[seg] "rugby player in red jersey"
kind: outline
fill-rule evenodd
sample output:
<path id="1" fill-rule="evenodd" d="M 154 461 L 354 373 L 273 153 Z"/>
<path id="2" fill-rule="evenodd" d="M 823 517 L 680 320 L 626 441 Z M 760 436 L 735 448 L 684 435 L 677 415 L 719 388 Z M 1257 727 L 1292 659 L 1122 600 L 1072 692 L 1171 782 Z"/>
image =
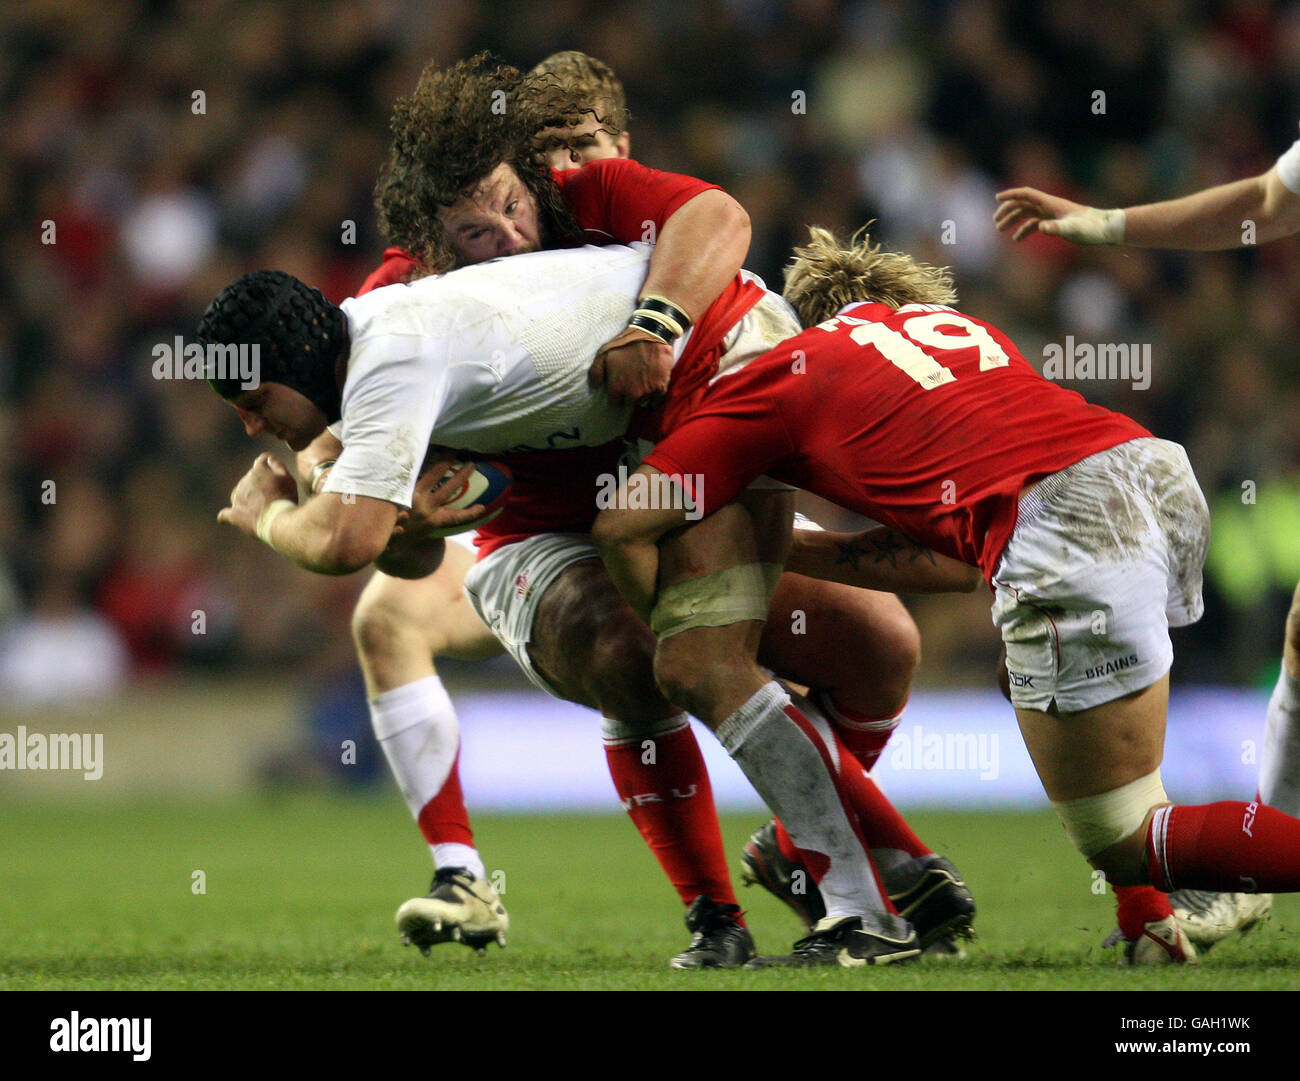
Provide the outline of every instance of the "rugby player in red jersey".
<path id="1" fill-rule="evenodd" d="M 454 707 L 434 668 L 435 658 L 475 659 L 500 653 L 502 645 L 466 601 L 463 581 L 475 558 L 467 534 L 451 539 L 436 572 L 414 581 L 376 572 L 363 593 L 353 619 L 354 636 L 368 691 L 373 726 L 411 811 L 432 851 L 437 872 L 429 896 L 403 904 L 397 919 L 403 936 L 427 953 L 431 945 L 454 938 L 477 948 L 491 940 L 503 941 L 508 919 L 490 884 L 474 842 L 458 774 L 459 733 Z M 582 231 L 567 241 L 642 240 L 652 228 L 660 241 L 653 266 L 667 264 L 687 302 L 699 289 L 701 305 L 713 300 L 738 270 L 748 243 L 748 219 L 722 190 L 689 178 L 660 174 L 631 163 L 615 173 L 556 176 Z M 722 907 L 734 903 L 706 773 L 691 729 L 675 717 L 660 735 L 667 767 L 648 771 L 641 763 L 640 742 L 607 733 L 607 758 L 621 799 L 685 902 L 710 894 Z M 456 181 L 473 190 L 438 208 L 423 230 L 429 262 L 445 268 L 539 249 L 561 231 L 539 208 L 550 191 L 527 163 L 516 159 L 526 127 L 500 125 L 501 131 L 477 157 L 467 155 Z M 592 110 L 551 152 L 551 166 L 563 171 L 587 161 L 627 157 L 626 102 L 622 86 L 607 66 L 583 53 L 557 53 L 534 68 Z M 479 57 L 441 72 L 426 71 L 420 118 L 426 138 L 464 144 L 473 128 L 503 119 L 489 111 L 495 94 L 516 92 L 520 79 Z M 615 396 L 647 394 L 640 370 L 671 351 L 647 334 L 609 350 Z M 585 640 L 603 651 L 572 650 L 563 657 L 597 686 L 610 664 L 623 665 L 617 635 L 596 633 Z M 406 249 L 393 245 L 357 295 L 428 271 Z M 319 490 L 343 447 L 327 432 L 299 455 L 298 470 Z M 600 699 L 581 683 L 583 702 L 613 716 L 662 705 L 653 698 Z M 580 460 L 588 472 L 615 469 L 620 447 L 570 452 L 570 469 Z M 706 941 L 687 960 L 704 959 L 736 937 L 731 921 L 707 928 Z M 520 502 L 526 503 L 531 470 L 527 458 L 515 461 Z M 692 276 L 692 253 L 704 275 L 698 283 Z M 578 496 L 585 512 L 592 496 L 584 487 Z M 688 809 L 671 795 L 691 792 Z M 517 510 L 497 527 L 509 531 Z M 552 465 L 543 477 L 564 472 Z"/>
<path id="2" fill-rule="evenodd" d="M 1018 187 L 999 192 L 994 224 L 1019 242 L 1039 232 L 1081 244 L 1122 244 L 1136 247 L 1199 250 L 1220 250 L 1245 247 L 1295 235 L 1300 229 L 1300 143 L 1298 139 L 1264 172 L 1165 201 L 1120 209 L 1095 209 L 1031 187 Z M 1282 667 L 1267 708 L 1257 793 L 1263 803 L 1300 817 L 1300 590 L 1297 586 L 1287 620 Z M 1233 932 L 1249 930 L 1270 914 L 1270 895 L 1179 890 L 1169 897 L 1177 917 L 1193 942 L 1206 949 Z"/>
<path id="3" fill-rule="evenodd" d="M 674 618 L 685 602 L 722 588 L 762 596 L 749 521 L 730 502 L 759 474 L 786 480 L 892 527 L 949 557 L 979 567 L 994 592 L 993 618 L 1006 646 L 1013 705 L 1043 785 L 1075 847 L 1116 887 L 1125 937 L 1180 960 L 1194 960 L 1194 949 L 1168 910 L 1145 910 L 1156 889 L 1300 891 L 1300 821 L 1255 801 L 1173 806 L 1159 783 L 1172 649 L 1166 629 L 1200 618 L 1202 565 L 1208 544 L 1208 511 L 1183 449 L 1039 376 L 998 329 L 949 306 L 956 297 L 947 274 L 862 242 L 845 251 L 823 230 L 814 230 L 812 244 L 798 252 L 784 291 L 810 329 L 713 386 L 690 418 L 656 447 L 640 468 L 640 483 L 677 483 L 691 497 L 687 510 L 633 509 L 624 502 L 602 512 L 593 533 L 612 575 L 636 610 L 676 633 L 661 634 L 655 672 L 669 697 L 710 715 L 742 716 L 778 694 L 752 660 L 753 618 L 710 628 Z M 782 963 L 809 963 L 805 955 L 833 952 L 844 928 L 827 920 Z M 826 557 L 805 537 L 788 566 L 813 567 Z M 695 512 L 707 517 L 683 531 Z"/>
<path id="4" fill-rule="evenodd" d="M 809 672 L 801 681 L 820 688 L 841 735 L 869 768 L 899 721 L 918 654 L 916 628 L 896 596 L 787 577 L 779 587 L 764 642 L 764 657 L 779 650 L 784 672 Z M 429 97 L 400 120 L 405 141 L 427 140 L 429 148 L 406 151 L 419 170 L 393 166 L 396 182 L 381 190 L 380 207 L 391 232 L 432 265 L 451 247 L 456 258 L 518 253 L 539 241 L 546 229 L 527 217 L 529 177 L 517 166 L 497 168 L 471 201 L 462 198 L 436 214 L 445 236 L 432 236 L 427 207 L 442 206 L 460 190 L 465 175 L 452 164 L 466 120 L 462 101 L 488 98 L 482 87 L 467 96 L 463 82 L 456 91 Z M 681 179 L 648 173 L 629 161 L 600 166 L 605 178 L 625 173 L 623 203 L 606 178 L 598 190 L 589 175 L 556 177 L 588 240 L 659 237 L 659 248 L 643 293 L 666 292 L 687 306 L 685 271 L 698 277 L 701 265 L 725 266 L 699 240 L 718 228 L 717 211 L 702 197 L 686 203 L 671 224 L 681 242 L 670 259 L 648 196 Z M 591 517 L 592 476 L 610 470 L 568 465 L 543 455 L 509 460 L 516 477 L 509 508 L 480 538 L 481 557 L 491 557 L 504 545 L 541 532 L 584 530 Z M 508 623 L 524 640 L 511 651 L 530 674 L 529 653 L 549 652 L 542 665 L 559 676 L 541 684 L 549 689 L 582 687 L 604 671 L 582 650 L 571 649 L 575 637 L 545 616 L 549 605 L 560 611 L 580 610 L 595 587 L 578 566 L 558 579 L 533 618 L 507 589 L 500 603 L 489 602 L 490 618 Z M 913 897 L 935 888 L 935 901 L 949 887 L 965 895 L 954 870 L 919 840 L 871 784 L 862 798 L 873 805 L 871 839 L 891 887 L 911 912 Z M 698 823 L 688 822 L 688 807 L 632 804 L 641 792 L 664 790 L 664 770 L 645 768 L 611 724 L 606 731 L 611 774 L 645 837 L 713 832 L 711 808 L 700 807 Z M 776 822 L 755 833 L 743 857 L 748 877 L 769 887 L 810 923 L 823 913 L 816 889 L 798 890 L 809 878 L 787 833 Z M 620 351 L 639 350 L 632 371 L 652 374 L 623 394 L 610 387 L 615 404 L 664 389 L 671 353 L 648 333 L 630 329 L 597 357 L 593 382 L 599 385 L 606 358 L 613 374 Z M 559 54 L 539 67 L 584 90 L 587 101 L 622 104 L 622 89 L 607 68 L 579 54 Z M 591 118 L 576 133 L 579 148 L 566 158 L 627 153 L 627 140 L 620 114 L 611 130 L 621 133 L 614 139 Z M 752 283 L 745 291 L 726 295 L 710 311 L 711 322 L 725 327 L 754 300 Z M 706 787 L 704 771 L 689 730 L 681 730 L 684 760 L 692 762 L 690 784 L 675 785 L 674 792 Z M 497 575 L 480 565 L 480 580 L 536 578 L 517 548 Z M 383 280 L 400 280 L 411 272 L 410 256 L 391 248 Z M 950 942 L 937 941 L 935 926 L 922 926 L 922 938 L 937 951 L 959 952 Z M 594 638 L 612 643 L 633 633 L 626 627 Z M 828 647 L 827 639 L 860 642 L 860 651 Z M 816 633 L 797 634 L 794 612 L 803 613 L 799 629 L 813 624 Z M 679 378 L 675 389 L 684 400 L 691 380 Z M 708 880 L 717 881 L 723 863 L 719 854 Z M 643 686 L 636 696 L 642 702 L 657 698 Z M 705 368 L 691 374 L 701 390 Z M 563 694 L 590 704 L 591 695 Z M 423 204 L 410 191 L 424 187 Z M 692 887 L 679 886 L 685 901 Z"/>

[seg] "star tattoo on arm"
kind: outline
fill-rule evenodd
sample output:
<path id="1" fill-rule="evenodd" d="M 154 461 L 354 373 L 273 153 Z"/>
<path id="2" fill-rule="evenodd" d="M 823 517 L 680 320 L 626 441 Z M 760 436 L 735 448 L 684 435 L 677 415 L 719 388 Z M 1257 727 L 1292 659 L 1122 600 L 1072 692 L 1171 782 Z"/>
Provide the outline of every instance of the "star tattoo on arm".
<path id="1" fill-rule="evenodd" d="M 932 565 L 936 565 L 933 552 L 897 531 L 886 529 L 880 529 L 855 537 L 847 542 L 835 541 L 837 552 L 834 565 L 847 565 L 857 570 L 864 558 L 875 564 L 887 561 L 891 567 L 897 567 L 900 556 L 905 556 L 909 564 L 923 557 Z"/>

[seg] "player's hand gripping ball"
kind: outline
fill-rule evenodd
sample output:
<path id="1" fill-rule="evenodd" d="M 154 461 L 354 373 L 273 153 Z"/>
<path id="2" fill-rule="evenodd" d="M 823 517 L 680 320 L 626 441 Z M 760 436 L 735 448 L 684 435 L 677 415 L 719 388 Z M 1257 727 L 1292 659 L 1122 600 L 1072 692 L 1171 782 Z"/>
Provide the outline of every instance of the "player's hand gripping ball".
<path id="1" fill-rule="evenodd" d="M 504 509 L 512 479 L 509 469 L 501 464 L 487 461 L 465 463 L 443 459 L 432 463 L 422 474 L 415 491 L 411 510 L 401 514 L 388 547 L 374 565 L 384 573 L 401 578 L 422 578 L 434 572 L 440 564 L 444 553 L 443 538 L 478 528 L 495 518 Z"/>
<path id="2" fill-rule="evenodd" d="M 482 461 L 466 463 L 453 462 L 446 468 L 441 478 L 425 491 L 424 474 L 417 487 L 413 506 L 405 525 L 406 531 L 418 533 L 421 537 L 446 537 L 478 528 L 496 518 L 504 508 L 512 481 L 512 475 L 507 467 L 499 463 Z M 448 511 L 467 512 L 459 515 L 447 515 Z M 467 514 L 476 508 L 480 509 L 478 514 Z"/>

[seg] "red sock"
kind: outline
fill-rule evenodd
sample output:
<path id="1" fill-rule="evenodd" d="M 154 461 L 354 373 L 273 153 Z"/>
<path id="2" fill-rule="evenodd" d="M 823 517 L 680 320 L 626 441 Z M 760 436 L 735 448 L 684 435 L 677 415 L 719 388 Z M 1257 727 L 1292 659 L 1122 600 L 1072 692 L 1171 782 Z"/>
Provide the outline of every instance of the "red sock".
<path id="1" fill-rule="evenodd" d="M 918 838 L 875 782 L 864 776 L 861 784 L 852 786 L 849 793 L 854 811 L 858 814 L 860 829 L 869 848 L 891 848 L 904 851 L 914 858 L 932 853 L 931 849 Z M 778 820 L 775 833 L 779 849 L 786 859 L 804 863 L 805 855 L 794 843 Z M 810 866 L 816 879 L 820 875 Z"/>
<path id="2" fill-rule="evenodd" d="M 784 710 L 799 726 L 810 740 L 814 740 L 831 770 L 831 774 L 842 805 L 852 814 L 858 836 L 867 850 L 868 860 L 887 911 L 897 914 L 870 853 L 871 847 L 900 847 L 881 844 L 871 836 L 875 824 L 868 825 L 864 816 L 874 813 L 880 800 L 896 816 L 896 812 L 884 797 L 877 785 L 866 776 L 860 764 L 843 743 L 834 729 L 830 732 L 834 745 L 833 750 L 826 747 L 817 728 L 792 704 Z M 814 880 L 819 882 L 829 864 L 823 853 L 811 853 L 795 848 L 799 860 L 807 867 Z M 785 834 L 785 842 L 793 847 L 792 841 L 778 822 L 778 845 Z M 878 835 L 896 838 L 895 832 L 884 830 Z M 838 758 L 838 770 L 832 767 Z"/>
<path id="3" fill-rule="evenodd" d="M 816 696 L 817 700 L 842 741 L 867 772 L 873 769 L 893 733 L 901 721 L 902 707 L 893 716 L 876 718 L 852 712 L 832 701 L 829 695 L 824 693 Z"/>
<path id="4" fill-rule="evenodd" d="M 654 736 L 654 761 L 646 762 L 642 739 L 606 741 L 605 752 L 612 780 L 626 811 L 686 905 L 703 893 L 719 904 L 737 904 L 729 874 L 709 779 L 699 746 L 689 724 Z"/>
<path id="5" fill-rule="evenodd" d="M 913 858 L 932 854 L 932 850 L 918 837 L 874 781 L 867 776 L 863 785 L 855 785 L 852 790 L 853 803 L 864 839 L 870 848 L 902 850 Z M 889 718 L 872 718 L 846 711 L 823 694 L 816 696 L 817 704 L 833 727 L 840 742 L 860 764 L 864 771 L 869 771 L 876 762 L 901 718 L 901 712 Z"/>
<path id="6" fill-rule="evenodd" d="M 1213 890 L 1223 892 L 1300 892 L 1300 820 L 1257 802 L 1226 801 L 1207 805 L 1160 807 L 1153 815 L 1146 846 L 1149 875 L 1157 888 L 1169 891 L 1181 888 Z"/>
<path id="7" fill-rule="evenodd" d="M 1146 924 L 1158 921 L 1172 915 L 1173 910 L 1167 895 L 1150 886 L 1127 887 L 1115 886 L 1114 891 L 1117 904 L 1118 925 L 1124 939 L 1135 940 L 1141 937 Z"/>
<path id="8" fill-rule="evenodd" d="M 791 838 L 780 821 L 775 820 L 775 835 L 780 853 L 788 860 L 799 862 L 802 858 L 802 854 Z"/>
<path id="9" fill-rule="evenodd" d="M 418 825 L 428 844 L 455 843 L 474 847 L 473 839 L 458 773 L 459 751 L 448 776 L 435 796 L 424 805 L 417 818 Z"/>
<path id="10" fill-rule="evenodd" d="M 932 850 L 918 837 L 874 781 L 864 774 L 854 790 L 854 806 L 858 813 L 862 832 L 870 848 L 903 850 L 912 858 L 931 854 Z"/>

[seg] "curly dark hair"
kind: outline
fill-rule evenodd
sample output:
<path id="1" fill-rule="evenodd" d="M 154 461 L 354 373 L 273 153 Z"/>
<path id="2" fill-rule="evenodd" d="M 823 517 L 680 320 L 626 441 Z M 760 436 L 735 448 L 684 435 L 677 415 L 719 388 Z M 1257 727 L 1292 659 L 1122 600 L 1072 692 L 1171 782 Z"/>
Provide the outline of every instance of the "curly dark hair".
<path id="1" fill-rule="evenodd" d="M 381 173 L 375 197 L 380 226 L 388 241 L 410 253 L 421 266 L 416 274 L 449 270 L 458 264 L 437 213 L 467 195 L 501 163 L 511 165 L 537 201 L 543 246 L 552 247 L 581 243 L 582 235 L 544 164 L 546 151 L 564 142 L 563 131 L 593 116 L 606 125 L 584 93 L 548 71 L 523 73 L 482 53 L 444 69 L 427 66 L 411 96 L 398 99 L 390 125 L 392 136 L 389 159 Z"/>

